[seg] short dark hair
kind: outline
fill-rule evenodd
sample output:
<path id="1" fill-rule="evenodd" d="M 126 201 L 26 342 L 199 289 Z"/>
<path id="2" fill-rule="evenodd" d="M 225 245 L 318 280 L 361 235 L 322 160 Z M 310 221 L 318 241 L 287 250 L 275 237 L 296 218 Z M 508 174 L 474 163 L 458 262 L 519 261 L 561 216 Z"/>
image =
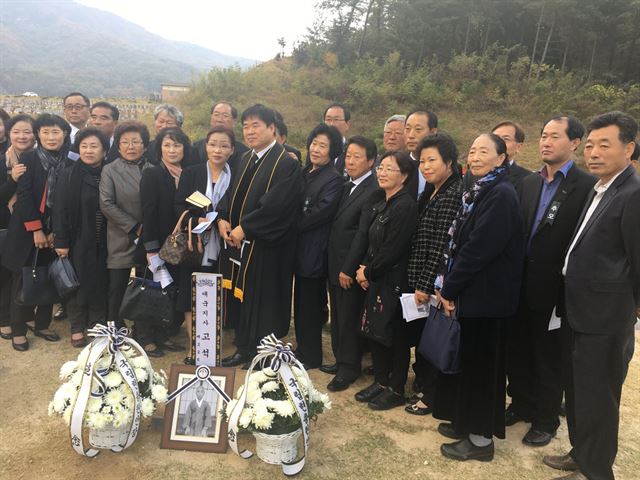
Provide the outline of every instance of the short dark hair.
<path id="1" fill-rule="evenodd" d="M 70 140 L 70 136 L 71 128 L 68 122 L 58 115 L 54 114 L 44 113 L 37 118 L 33 124 L 34 133 L 39 144 L 41 143 L 39 136 L 39 130 L 44 127 L 57 126 L 65 133 L 65 143 L 68 143 Z"/>
<path id="2" fill-rule="evenodd" d="M 130 120 L 119 123 L 116 128 L 114 134 L 114 144 L 119 148 L 120 139 L 123 134 L 131 132 L 135 132 L 139 133 L 142 139 L 144 147 L 147 148 L 149 144 L 150 138 L 149 132 L 146 126 L 138 121 Z"/>
<path id="3" fill-rule="evenodd" d="M 422 139 L 415 150 L 415 154 L 419 161 L 422 150 L 429 148 L 433 148 L 437 149 L 445 164 L 452 166 L 452 170 L 456 172 L 457 166 L 457 162 L 459 154 L 457 147 L 452 137 L 444 133 L 437 133 L 426 136 Z"/>
<path id="4" fill-rule="evenodd" d="M 323 122 L 329 109 L 334 108 L 340 108 L 342 109 L 345 122 L 349 122 L 351 117 L 351 115 L 349 109 L 343 104 L 337 103 L 333 103 L 326 108 L 323 115 Z"/>
<path id="5" fill-rule="evenodd" d="M 506 144 L 503 139 L 499 136 L 493 133 L 488 133 L 486 134 L 482 134 L 489 137 L 492 141 L 494 143 L 497 154 L 499 156 L 503 154 L 505 155 L 505 160 L 503 161 L 503 165 L 509 161 Z"/>
<path id="6" fill-rule="evenodd" d="M 499 128 L 505 126 L 513 127 L 515 131 L 515 141 L 518 143 L 524 143 L 525 139 L 525 133 L 520 125 L 512 121 L 506 120 L 508 121 L 503 121 L 494 126 L 491 130 L 492 133 Z"/>
<path id="7" fill-rule="evenodd" d="M 275 123 L 276 129 L 278 134 L 282 136 L 288 136 L 288 129 L 286 124 L 282 115 L 279 111 L 275 110 L 274 109 L 275 117 Z"/>
<path id="8" fill-rule="evenodd" d="M 205 138 L 205 144 L 208 143 L 210 136 L 216 133 L 221 133 L 227 135 L 229 138 L 233 148 L 235 145 L 236 139 L 235 135 L 233 131 L 223 126 L 219 125 L 209 130 Z"/>
<path id="9" fill-rule="evenodd" d="M 429 110 L 419 108 L 413 110 L 406 115 L 407 120 L 411 115 L 416 114 L 426 115 L 428 119 L 428 126 L 430 130 L 432 130 L 438 127 L 438 119 L 437 115 L 433 112 Z"/>
<path id="10" fill-rule="evenodd" d="M 224 104 L 229 106 L 231 110 L 232 117 L 237 120 L 238 112 L 237 110 L 229 101 L 221 100 L 213 104 L 210 111 L 210 115 L 213 114 L 215 107 L 221 104 Z"/>
<path id="11" fill-rule="evenodd" d="M 393 157 L 398 165 L 401 174 L 407 175 L 407 177 L 403 183 L 405 185 L 411 179 L 413 175 L 416 175 L 415 166 L 408 152 L 398 151 L 389 151 L 384 153 L 380 159 L 380 164 L 385 158 Z"/>
<path id="12" fill-rule="evenodd" d="M 191 143 L 189 137 L 178 127 L 168 127 L 160 130 L 155 138 L 155 144 L 156 158 L 162 159 L 162 143 L 165 137 L 167 137 L 176 142 L 182 144 L 184 148 L 183 161 L 189 156 Z"/>
<path id="13" fill-rule="evenodd" d="M 640 143 L 637 141 L 636 140 L 634 150 L 631 156 L 631 160 L 637 161 L 640 157 Z"/>
<path id="14" fill-rule="evenodd" d="M 348 140 L 344 150 L 346 151 L 351 144 L 357 145 L 365 149 L 366 151 L 367 160 L 375 160 L 377 156 L 377 147 L 374 141 L 361 135 L 357 135 L 352 137 Z"/>
<path id="15" fill-rule="evenodd" d="M 109 149 L 109 140 L 103 132 L 97 128 L 93 127 L 88 127 L 82 129 L 76 134 L 74 144 L 75 149 L 79 152 L 79 146 L 81 142 L 85 139 L 89 137 L 95 137 L 99 140 L 102 145 L 105 155 Z"/>
<path id="16" fill-rule="evenodd" d="M 17 122 L 23 121 L 29 123 L 34 131 L 35 133 L 35 129 L 34 125 L 35 123 L 34 118 L 27 114 L 19 114 L 14 116 L 13 116 L 5 127 L 8 133 L 14 127 Z"/>
<path id="17" fill-rule="evenodd" d="M 2 122 L 5 128 L 5 132 L 11 117 L 10 116 L 5 110 L 0 108 L 0 119 Z"/>
<path id="18" fill-rule="evenodd" d="M 119 120 L 119 109 L 114 105 L 108 102 L 104 101 L 100 101 L 93 104 L 90 109 L 90 113 L 92 113 L 95 108 L 102 108 L 109 109 L 111 112 L 111 116 L 113 120 Z"/>
<path id="19" fill-rule="evenodd" d="M 625 112 L 617 111 L 612 111 L 600 115 L 594 118 L 588 125 L 587 130 L 589 133 L 594 130 L 603 128 L 614 125 L 618 127 L 619 131 L 619 140 L 623 143 L 627 143 L 634 142 L 638 132 L 638 124 L 634 118 Z"/>
<path id="20" fill-rule="evenodd" d="M 545 121 L 541 130 L 541 135 L 544 130 L 544 128 L 549 122 L 554 121 L 566 121 L 567 123 L 566 133 L 569 139 L 573 140 L 577 139 L 580 140 L 584 137 L 585 131 L 584 127 L 580 121 L 576 117 L 572 116 L 561 115 L 557 115 Z"/>
<path id="21" fill-rule="evenodd" d="M 342 153 L 343 149 L 343 141 L 342 136 L 337 128 L 323 123 L 321 123 L 314 127 L 308 136 L 306 144 L 307 151 L 309 151 L 311 144 L 316 137 L 320 135 L 325 135 L 329 140 L 329 155 L 330 159 L 334 159 Z"/>
<path id="22" fill-rule="evenodd" d="M 275 127 L 276 120 L 274 110 L 265 106 L 261 104 L 256 104 L 243 111 L 241 118 L 241 122 L 245 122 L 248 118 L 255 117 L 259 118 L 262 121 L 268 126 L 273 124 Z"/>
<path id="23" fill-rule="evenodd" d="M 82 97 L 86 104 L 86 106 L 90 106 L 91 104 L 90 99 L 85 95 L 79 92 L 72 92 L 68 94 L 63 98 L 63 106 L 66 102 L 66 101 L 69 97 L 78 96 Z"/>

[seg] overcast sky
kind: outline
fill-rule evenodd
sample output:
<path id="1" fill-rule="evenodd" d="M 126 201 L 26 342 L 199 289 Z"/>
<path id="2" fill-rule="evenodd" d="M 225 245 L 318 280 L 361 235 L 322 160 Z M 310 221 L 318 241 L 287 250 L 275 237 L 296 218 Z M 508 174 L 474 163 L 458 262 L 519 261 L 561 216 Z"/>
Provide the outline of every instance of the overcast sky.
<path id="1" fill-rule="evenodd" d="M 238 56 L 265 61 L 273 58 L 279 50 L 277 39 L 283 36 L 287 44 L 286 52 L 290 53 L 292 43 L 304 35 L 307 27 L 312 25 L 314 16 L 314 0 L 77 0 L 79 3 L 111 12 L 143 27 L 149 31 L 168 39 L 184 41 L 203 46 L 227 55 Z"/>

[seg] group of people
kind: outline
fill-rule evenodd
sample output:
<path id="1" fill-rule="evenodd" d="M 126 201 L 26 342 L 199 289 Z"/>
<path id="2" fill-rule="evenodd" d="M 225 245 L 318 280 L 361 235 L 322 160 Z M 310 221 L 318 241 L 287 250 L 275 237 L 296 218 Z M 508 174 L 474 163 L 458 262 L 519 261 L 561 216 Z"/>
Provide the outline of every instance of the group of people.
<path id="1" fill-rule="evenodd" d="M 177 107 L 163 103 L 155 109 L 155 140 L 139 122 L 119 122 L 118 108 L 74 92 L 64 98 L 65 119 L 54 115 L 1 117 L 8 147 L 0 160 L 0 227 L 8 229 L 2 248 L 0 333 L 19 351 L 28 350 L 27 329 L 48 341 L 60 340 L 50 326 L 53 305 L 26 306 L 19 301 L 24 266 L 46 264 L 57 255 L 71 259 L 81 287 L 62 304 L 70 320 L 73 346 L 84 347 L 86 327 L 107 320 L 123 326 L 119 308 L 133 267 L 143 276 L 178 223 L 182 228 L 207 221 L 207 213 L 216 212 L 214 224 L 197 239 L 197 264 L 164 265 L 177 288 L 177 322 L 169 329 L 137 323 L 134 334 L 151 357 L 185 348 L 172 340 L 183 322 L 191 335 L 191 276 L 194 271 L 223 274 L 225 326 L 235 329 L 235 352 L 220 363 L 226 367 L 247 366 L 264 335 L 287 336 L 293 307 L 297 358 L 308 368 L 334 375 L 326 387 L 331 391 L 347 390 L 362 374 L 362 353 L 371 351 L 373 382 L 354 396 L 375 411 L 405 406 L 406 413 L 443 419 L 437 431 L 455 442 L 442 444 L 441 453 L 452 460 L 493 460 L 493 437 L 505 438 L 505 428 L 523 420 L 532 424 L 522 443 L 531 446 L 546 446 L 556 434 L 564 395 L 572 450 L 565 456 L 546 456 L 546 465 L 571 472 L 566 478 L 610 479 L 616 453 L 621 390 L 633 352 L 635 315 L 640 301 L 640 180 L 632 164 L 639 154 L 636 120 L 623 112 L 610 112 L 594 118 L 586 128 L 573 116 L 557 116 L 543 124 L 539 139 L 540 170 L 531 173 L 516 162 L 526 137 L 517 122 L 505 121 L 475 139 L 462 163 L 455 140 L 438 130 L 437 114 L 424 108 L 391 116 L 384 124 L 384 153 L 379 155 L 374 140 L 358 135 L 347 137 L 352 118 L 346 106 L 332 103 L 306 139 L 306 157 L 286 143 L 286 125 L 280 113 L 258 103 L 240 115 L 244 144 L 234 137 L 238 111 L 226 100 L 211 106 L 210 131 L 194 144 L 181 129 L 184 117 Z M 405 322 L 398 296 L 413 293 L 415 303 L 440 309 L 460 323 L 459 374 L 443 374 L 415 349 L 413 395 L 407 405 L 405 394 L 412 349 L 419 342 L 426 321 Z M 334 363 L 323 363 L 322 329 L 329 316 Z M 577 165 L 576 152 L 587 133 L 584 155 L 589 174 Z M 208 197 L 210 204 L 203 208 L 186 201 L 196 191 Z M 506 392 L 513 401 L 505 410 Z"/>

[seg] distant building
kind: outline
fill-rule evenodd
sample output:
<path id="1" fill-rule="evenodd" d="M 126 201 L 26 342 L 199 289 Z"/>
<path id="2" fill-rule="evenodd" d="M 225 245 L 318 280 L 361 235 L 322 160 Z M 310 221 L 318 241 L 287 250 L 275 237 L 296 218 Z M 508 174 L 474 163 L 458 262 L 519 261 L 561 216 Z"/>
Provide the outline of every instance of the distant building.
<path id="1" fill-rule="evenodd" d="M 169 103 L 181 97 L 190 91 L 190 86 L 183 84 L 161 84 L 161 92 L 162 101 Z"/>

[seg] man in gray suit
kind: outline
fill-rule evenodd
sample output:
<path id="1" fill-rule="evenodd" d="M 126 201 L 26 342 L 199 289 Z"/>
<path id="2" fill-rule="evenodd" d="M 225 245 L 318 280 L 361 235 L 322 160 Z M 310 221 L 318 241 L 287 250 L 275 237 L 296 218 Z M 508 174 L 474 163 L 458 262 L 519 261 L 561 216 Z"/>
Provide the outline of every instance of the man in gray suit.
<path id="1" fill-rule="evenodd" d="M 612 467 L 617 453 L 620 396 L 634 347 L 634 327 L 637 307 L 640 303 L 640 179 L 631 164 L 638 124 L 630 115 L 620 112 L 610 112 L 597 117 L 590 123 L 584 154 L 590 172 L 599 178 L 587 200 L 565 258 L 563 273 L 565 277 L 565 309 L 562 320 L 567 334 L 568 372 L 566 389 L 567 419 L 572 450 L 566 455 L 545 457 L 544 462 L 553 468 L 574 471 L 562 479 L 614 480 Z"/>

